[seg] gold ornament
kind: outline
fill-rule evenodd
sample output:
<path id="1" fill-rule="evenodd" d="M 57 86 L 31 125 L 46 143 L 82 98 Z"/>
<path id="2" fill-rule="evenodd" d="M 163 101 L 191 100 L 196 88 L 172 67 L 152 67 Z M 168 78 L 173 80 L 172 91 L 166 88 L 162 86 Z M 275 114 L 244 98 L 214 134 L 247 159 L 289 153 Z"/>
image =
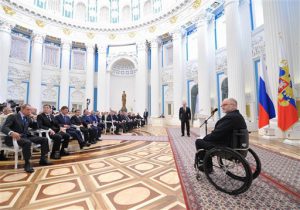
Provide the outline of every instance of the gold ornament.
<path id="1" fill-rule="evenodd" d="M 201 4 L 201 0 L 195 0 L 193 3 L 193 7 L 194 9 L 198 9 L 199 8 Z"/>
<path id="2" fill-rule="evenodd" d="M 11 15 L 11 16 L 15 14 L 16 13 L 11 7 L 7 6 L 5 6 L 3 5 L 2 7 L 6 14 Z"/>
<path id="3" fill-rule="evenodd" d="M 152 33 L 156 30 L 156 26 L 153 26 L 149 27 L 149 32 Z"/>
<path id="4" fill-rule="evenodd" d="M 37 20 L 35 21 L 38 26 L 42 28 L 46 25 L 45 24 L 42 20 Z"/>
<path id="5" fill-rule="evenodd" d="M 95 36 L 95 34 L 91 32 L 90 32 L 86 33 L 86 34 L 89 39 L 93 39 Z"/>
<path id="6" fill-rule="evenodd" d="M 135 37 L 136 33 L 137 32 L 130 32 L 129 31 L 128 36 L 131 38 Z"/>
<path id="7" fill-rule="evenodd" d="M 169 19 L 169 20 L 171 24 L 173 24 L 177 22 L 178 17 L 176 16 L 174 16 Z"/>
<path id="8" fill-rule="evenodd" d="M 112 40 L 116 38 L 116 35 L 114 34 L 110 34 L 108 35 L 109 39 L 111 39 Z"/>
<path id="9" fill-rule="evenodd" d="M 71 30 L 66 28 L 64 28 L 63 31 L 64 34 L 69 35 L 71 34 Z"/>

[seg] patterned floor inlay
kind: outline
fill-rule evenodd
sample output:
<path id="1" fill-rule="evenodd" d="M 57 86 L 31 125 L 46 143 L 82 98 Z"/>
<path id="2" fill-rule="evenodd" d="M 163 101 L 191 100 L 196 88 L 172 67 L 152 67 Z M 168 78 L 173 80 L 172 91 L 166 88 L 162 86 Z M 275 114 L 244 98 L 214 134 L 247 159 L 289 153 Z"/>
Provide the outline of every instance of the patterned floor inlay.
<path id="1" fill-rule="evenodd" d="M 108 171 L 107 171 L 91 175 L 89 176 L 92 178 L 94 185 L 97 189 L 101 189 L 101 188 L 116 184 L 130 180 L 134 179 L 134 177 L 127 173 L 119 169 L 114 169 L 116 170 Z"/>
<path id="2" fill-rule="evenodd" d="M 31 199 L 30 203 L 34 203 L 43 201 L 47 201 L 47 200 L 60 198 L 60 199 L 64 197 L 70 197 L 80 193 L 85 192 L 85 189 L 83 184 L 79 177 L 75 178 L 56 181 L 50 181 L 46 183 L 40 184 L 38 186 L 36 190 Z"/>
<path id="3" fill-rule="evenodd" d="M 43 209 L 48 210 L 85 210 L 83 209 L 93 210 L 95 209 L 90 199 L 88 198 L 84 198 L 86 199 L 80 199 L 75 201 L 67 202 L 63 204 L 60 204 L 46 207 L 42 207 Z"/>
<path id="4" fill-rule="evenodd" d="M 78 153 L 74 153 L 57 161 L 51 161 L 55 164 L 45 167 L 34 167 L 35 172 L 31 174 L 24 173 L 22 169 L 16 170 L 12 169 L 0 171 L 0 209 L 20 209 L 29 210 L 36 209 L 59 210 L 128 209 L 180 209 L 185 208 L 185 203 L 178 175 L 172 154 L 169 142 L 133 141 L 120 141 L 104 140 L 89 148 Z"/>
<path id="5" fill-rule="evenodd" d="M 142 208 L 151 203 L 158 200 L 163 197 L 165 196 L 165 194 L 143 182 L 139 182 L 134 184 L 120 188 L 115 189 L 101 194 L 103 194 L 104 198 L 107 202 L 108 206 L 107 205 L 108 209 L 135 209 Z"/>
<path id="6" fill-rule="evenodd" d="M 13 206 L 17 200 L 21 195 L 25 188 L 26 187 L 12 187 L 8 188 L 0 189 L 0 209 L 9 208 L 13 207 Z"/>

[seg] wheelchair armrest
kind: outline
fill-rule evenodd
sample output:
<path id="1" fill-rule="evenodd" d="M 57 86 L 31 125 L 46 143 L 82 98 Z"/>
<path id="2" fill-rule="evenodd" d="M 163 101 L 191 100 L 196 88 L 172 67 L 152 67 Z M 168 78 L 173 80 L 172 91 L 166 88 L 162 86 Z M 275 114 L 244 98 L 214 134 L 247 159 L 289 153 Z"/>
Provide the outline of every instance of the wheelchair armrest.
<path id="1" fill-rule="evenodd" d="M 229 146 L 233 149 L 242 150 L 247 150 L 249 147 L 249 134 L 247 129 L 241 129 L 237 130 L 234 130 L 233 133 L 231 141 L 231 145 Z"/>

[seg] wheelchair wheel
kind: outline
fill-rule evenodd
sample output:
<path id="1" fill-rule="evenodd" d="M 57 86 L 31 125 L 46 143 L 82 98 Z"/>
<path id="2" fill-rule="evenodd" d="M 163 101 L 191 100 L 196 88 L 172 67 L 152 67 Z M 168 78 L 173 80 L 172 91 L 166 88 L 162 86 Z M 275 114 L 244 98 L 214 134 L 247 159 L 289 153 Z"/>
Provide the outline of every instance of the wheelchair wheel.
<path id="1" fill-rule="evenodd" d="M 258 177 L 261 171 L 261 163 L 259 158 L 255 152 L 250 148 L 248 150 L 249 154 L 248 152 L 246 159 L 250 165 L 250 166 L 252 169 L 252 174 L 253 180 Z M 251 153 L 251 157 L 250 155 Z"/>
<path id="2" fill-rule="evenodd" d="M 251 169 L 248 163 L 243 156 L 242 156 L 237 152 L 229 148 L 214 148 L 209 150 L 205 156 L 204 161 L 204 171 L 210 183 L 211 183 L 219 190 L 228 194 L 232 195 L 236 195 L 244 192 L 251 186 L 252 180 L 252 176 Z"/>

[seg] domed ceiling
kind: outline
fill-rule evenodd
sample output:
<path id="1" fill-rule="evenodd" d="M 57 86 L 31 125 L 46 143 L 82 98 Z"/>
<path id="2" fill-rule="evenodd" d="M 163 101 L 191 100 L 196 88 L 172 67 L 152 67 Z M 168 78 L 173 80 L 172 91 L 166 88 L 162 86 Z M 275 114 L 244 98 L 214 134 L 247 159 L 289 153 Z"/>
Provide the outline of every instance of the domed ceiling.
<path id="1" fill-rule="evenodd" d="M 181 8 L 191 1 L 187 0 L 25 0 L 11 0 L 10 2 L 40 14 L 42 16 L 51 19 L 55 19 L 64 22 L 68 22 L 72 24 L 103 28 L 107 27 L 124 28 L 126 27 L 131 28 L 135 28 L 146 24 L 150 24 L 159 19 L 159 17 L 165 17 Z"/>

